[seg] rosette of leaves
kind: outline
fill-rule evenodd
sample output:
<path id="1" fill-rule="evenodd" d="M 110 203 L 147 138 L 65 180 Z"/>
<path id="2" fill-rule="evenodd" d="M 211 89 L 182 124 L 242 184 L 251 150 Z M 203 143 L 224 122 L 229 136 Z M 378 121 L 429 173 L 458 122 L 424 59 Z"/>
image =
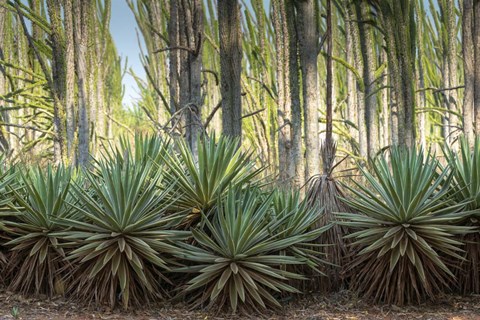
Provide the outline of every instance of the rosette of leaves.
<path id="1" fill-rule="evenodd" d="M 203 215 L 204 228 L 194 228 L 192 232 L 195 244 L 182 244 L 183 250 L 179 256 L 183 259 L 189 261 L 192 265 L 175 270 L 193 274 L 185 289 L 185 294 L 194 306 L 209 304 L 209 307 L 218 309 L 229 308 L 234 312 L 238 309 L 248 312 L 254 310 L 260 311 L 269 308 L 282 306 L 277 299 L 284 294 L 298 293 L 300 291 L 289 283 L 293 280 L 304 280 L 304 275 L 288 270 L 291 266 L 307 264 L 307 259 L 300 254 L 295 254 L 294 246 L 311 241 L 317 237 L 321 231 L 313 232 L 305 231 L 302 227 L 296 230 L 295 223 L 285 228 L 286 221 L 294 218 L 292 213 L 284 213 L 283 217 L 272 218 L 272 196 L 265 198 L 259 196 L 257 191 L 253 190 L 242 191 L 230 189 L 225 199 L 214 209 L 209 218 Z"/>
<path id="2" fill-rule="evenodd" d="M 151 162 L 140 164 L 129 162 L 107 162 L 98 164 L 97 173 L 86 172 L 85 175 L 90 189 L 86 189 L 81 185 L 73 184 L 74 193 L 80 202 L 76 209 L 83 215 L 82 219 L 64 219 L 64 225 L 72 230 L 63 234 L 64 238 L 70 240 L 75 248 L 67 258 L 76 266 L 72 275 L 74 280 L 69 287 L 69 291 L 78 298 L 99 304 L 106 303 L 113 307 L 120 299 L 124 308 L 132 304 L 138 305 L 161 297 L 161 286 L 169 280 L 162 274 L 174 264 L 171 255 L 179 250 L 173 243 L 189 236 L 190 232 L 174 230 L 176 226 L 183 218 L 176 215 L 165 216 L 163 204 L 168 191 L 160 192 L 157 186 L 161 177 L 159 172 L 152 173 L 154 168 Z"/>
<path id="3" fill-rule="evenodd" d="M 348 236 L 354 240 L 354 256 L 349 267 L 352 275 L 351 285 L 362 297 L 384 303 L 400 305 L 426 299 L 434 299 L 454 282 L 454 276 L 447 264 L 447 258 L 460 258 L 462 244 L 455 236 L 469 232 L 470 228 L 456 224 L 464 217 L 463 209 L 464 204 L 453 204 L 447 196 L 452 177 L 448 170 L 439 171 L 438 161 L 431 155 L 414 149 L 392 148 L 389 155 L 385 154 L 378 157 L 371 165 L 374 175 L 361 168 L 366 184 L 356 183 L 356 189 L 350 188 L 351 197 L 345 202 L 359 213 L 338 213 L 339 218 L 344 220 L 343 224 L 350 228 L 351 232 Z"/>
<path id="4" fill-rule="evenodd" d="M 450 149 L 444 149 L 444 153 L 448 160 L 448 164 L 453 174 L 453 179 L 450 185 L 452 190 L 453 198 L 456 203 L 466 203 L 466 209 L 471 213 L 466 215 L 466 219 L 461 223 L 466 226 L 480 227 L 480 138 L 477 136 L 472 149 L 463 137 L 460 142 L 460 148 L 457 153 Z M 458 283 L 462 292 L 468 294 L 473 293 L 477 294 L 480 293 L 480 234 L 477 232 L 462 235 L 461 239 L 465 244 L 463 259 L 456 260 L 457 266 L 455 273 L 458 279 Z"/>
<path id="5" fill-rule="evenodd" d="M 44 170 L 37 167 L 19 175 L 19 186 L 15 188 L 10 188 L 13 199 L 10 216 L 5 222 L 10 240 L 4 245 L 10 248 L 11 254 L 6 269 L 5 275 L 9 280 L 9 290 L 26 294 L 32 293 L 37 294 L 45 294 L 50 297 L 59 294 L 63 294 L 65 286 L 64 278 L 69 267 L 69 263 L 65 261 L 65 251 L 60 245 L 61 240 L 55 233 L 65 229 L 62 225 L 58 223 L 58 219 L 71 218 L 77 213 L 70 204 L 72 200 L 69 192 L 71 184 L 72 175 L 71 170 L 61 166 L 55 169 L 49 166 Z"/>
<path id="6" fill-rule="evenodd" d="M 108 147 L 103 155 L 103 161 L 118 162 L 122 162 L 126 161 L 138 163 L 142 163 L 154 161 L 157 165 L 162 163 L 165 154 L 171 152 L 171 144 L 169 139 L 167 139 L 160 135 L 145 135 L 136 133 L 132 142 L 128 136 L 121 136 L 118 144 L 111 145 Z"/>
<path id="7" fill-rule="evenodd" d="M 256 168 L 250 153 L 242 152 L 239 147 L 239 140 L 222 136 L 215 142 L 215 137 L 199 139 L 197 152 L 194 154 L 183 138 L 175 140 L 174 152 L 164 154 L 164 164 L 166 165 L 164 185 L 175 185 L 171 190 L 176 199 L 169 210 L 175 212 L 181 211 L 188 213 L 187 226 L 199 220 L 201 212 L 205 213 L 214 207 L 218 200 L 223 198 L 230 188 L 240 189 L 252 183 L 262 170 Z"/>
<path id="8" fill-rule="evenodd" d="M 279 236 L 287 238 L 297 235 L 313 234 L 317 235 L 316 239 L 331 228 L 332 224 L 325 225 L 317 229 L 318 220 L 322 219 L 324 209 L 313 205 L 309 205 L 306 201 L 301 199 L 299 190 L 280 190 L 278 189 L 273 192 L 272 204 L 273 212 L 272 218 L 276 221 L 282 221 L 278 228 L 277 232 Z M 306 259 L 306 266 L 312 269 L 316 276 L 324 276 L 322 269 L 325 265 L 332 265 L 324 259 L 324 255 L 319 248 L 332 245 L 328 243 L 300 242 L 288 248 L 292 254 Z"/>
<path id="9" fill-rule="evenodd" d="M 7 232 L 7 228 L 5 225 L 5 221 L 11 218 L 9 213 L 10 209 L 10 205 L 12 200 L 12 194 L 6 190 L 8 185 L 12 189 L 16 184 L 17 172 L 14 167 L 8 169 L 2 156 L 0 159 L 0 271 L 4 276 L 0 278 L 0 283 L 5 281 L 7 279 L 5 275 L 4 268 L 8 260 L 9 251 L 7 247 L 5 247 L 5 243 L 10 239 Z"/>

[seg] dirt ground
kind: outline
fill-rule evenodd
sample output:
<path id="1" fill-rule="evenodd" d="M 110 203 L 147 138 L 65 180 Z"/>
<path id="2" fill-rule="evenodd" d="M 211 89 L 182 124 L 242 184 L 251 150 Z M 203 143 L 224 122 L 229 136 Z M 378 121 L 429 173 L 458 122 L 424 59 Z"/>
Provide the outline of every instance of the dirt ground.
<path id="1" fill-rule="evenodd" d="M 282 319 L 331 320 L 361 320 L 394 319 L 449 320 L 467 320 L 480 319 L 480 296 L 461 297 L 449 296 L 442 299 L 435 304 L 427 304 L 415 307 L 375 306 L 357 299 L 347 292 L 327 296 L 313 295 L 285 304 L 284 310 L 267 314 L 260 318 L 278 320 Z M 182 319 L 200 319 L 204 320 L 237 319 L 255 319 L 261 317 L 255 316 L 237 316 L 226 314 L 214 315 L 205 311 L 193 311 L 181 306 L 146 306 L 145 309 L 126 312 L 119 310 L 97 309 L 90 307 L 83 307 L 71 302 L 60 299 L 47 300 L 38 298 L 27 298 L 9 293 L 0 289 L 0 320 L 23 319 L 27 320 L 66 319 L 71 320 L 106 319 L 144 320 L 163 319 L 167 320 Z M 11 314 L 17 309 L 16 318 Z"/>

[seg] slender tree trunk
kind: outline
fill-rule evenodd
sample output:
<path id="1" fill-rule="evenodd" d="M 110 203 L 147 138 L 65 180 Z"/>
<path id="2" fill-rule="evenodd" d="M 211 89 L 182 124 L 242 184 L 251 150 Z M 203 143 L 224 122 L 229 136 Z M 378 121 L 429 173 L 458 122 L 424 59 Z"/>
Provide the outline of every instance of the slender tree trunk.
<path id="1" fill-rule="evenodd" d="M 0 0 L 0 59 L 5 61 L 4 53 L 3 51 L 5 47 L 5 22 L 7 13 L 7 9 L 2 6 L 6 5 L 7 0 Z M 0 96 L 5 95 L 7 92 L 6 74 L 4 69 L 2 65 L 0 65 Z M 10 148 L 8 140 L 5 139 L 5 143 L 4 143 L 2 148 L 2 152 L 8 153 Z M 2 137 L 8 138 L 7 134 L 8 132 L 8 128 L 3 126 L 0 130 Z M 8 123 L 8 115 L 6 111 L 1 112 L 1 120 Z M 0 105 L 5 106 L 7 102 L 0 100 Z"/>
<path id="2" fill-rule="evenodd" d="M 346 75 L 347 97 L 346 96 L 347 113 L 347 119 L 352 123 L 357 123 L 357 116 L 356 112 L 357 104 L 357 86 L 355 77 L 353 73 L 349 70 L 347 70 Z M 344 5 L 347 9 L 345 19 L 345 42 L 346 60 L 349 65 L 354 65 L 354 49 L 352 31 L 352 26 L 353 22 L 349 13 L 352 10 L 347 7 L 351 7 L 350 0 L 345 0 Z M 359 137 L 357 130 L 354 129 L 350 131 L 353 140 L 357 142 Z"/>
<path id="3" fill-rule="evenodd" d="M 66 130 L 67 152 L 67 159 L 70 164 L 75 164 L 75 152 L 76 148 L 75 143 L 75 133 L 76 131 L 75 114 L 75 52 L 73 28 L 73 22 L 72 1 L 68 0 L 64 0 L 64 19 L 66 42 L 66 93 L 65 97 L 66 115 Z"/>
<path id="4" fill-rule="evenodd" d="M 474 80 L 474 101 L 475 123 L 475 133 L 480 136 L 480 62 L 479 64 L 480 58 L 480 0 L 473 0 L 474 4 L 473 10 L 474 18 L 473 40 L 474 48 L 475 59 Z"/>
<path id="5" fill-rule="evenodd" d="M 241 17 L 240 6 L 237 0 L 223 0 L 218 2 L 219 35 L 220 39 L 220 56 L 221 78 L 222 108 L 222 121 L 223 133 L 226 135 L 241 138 L 242 132 L 242 128 L 241 85 L 242 55 L 241 30 Z"/>
<path id="6" fill-rule="evenodd" d="M 110 24 L 111 8 L 111 0 L 105 0 L 104 5 L 104 11 L 102 16 L 101 27 L 97 22 L 95 25 L 96 34 L 95 39 L 95 47 L 97 54 L 97 60 L 96 64 L 97 66 L 96 89 L 97 113 L 96 134 L 100 141 L 107 137 L 106 124 L 105 92 L 104 88 L 105 78 L 105 58 L 107 43 L 106 41 Z"/>
<path id="7" fill-rule="evenodd" d="M 63 131 L 64 125 L 65 112 L 64 107 L 66 87 L 66 73 L 64 53 L 65 52 L 61 16 L 61 9 L 60 0 L 47 0 L 48 13 L 50 18 L 52 31 L 51 35 L 52 45 L 52 69 L 53 89 L 55 98 L 54 115 L 54 126 L 55 130 L 54 147 L 54 151 L 55 163 L 62 163 L 64 154 L 63 149 L 65 135 Z"/>
<path id="8" fill-rule="evenodd" d="M 417 76 L 418 88 L 422 90 L 418 94 L 418 99 L 420 108 L 426 108 L 426 94 L 424 89 L 425 87 L 424 71 L 423 64 L 424 51 L 423 38 L 424 28 L 421 20 L 419 3 L 417 1 L 415 4 L 416 13 L 417 33 L 418 44 L 417 59 L 418 70 L 417 68 Z M 419 120 L 418 124 L 419 128 L 419 135 L 420 143 L 424 150 L 426 149 L 426 114 L 423 110 L 419 116 Z"/>
<path id="9" fill-rule="evenodd" d="M 89 129 L 88 100 L 88 95 L 87 58 L 87 43 L 88 29 L 87 18 L 90 1 L 81 0 L 74 0 L 73 4 L 74 8 L 74 21 L 75 25 L 74 34 L 75 43 L 77 80 L 79 101 L 78 138 L 78 164 L 84 166 L 88 164 L 89 158 Z"/>
<path id="10" fill-rule="evenodd" d="M 445 13 L 447 17 L 446 25 L 447 35 L 447 55 L 446 53 L 448 73 L 447 84 L 447 88 L 453 88 L 458 86 L 457 74 L 458 70 L 457 65 L 457 38 L 458 32 L 456 26 L 456 15 L 455 0 L 446 0 L 446 8 Z M 448 107 L 448 109 L 451 113 L 449 115 L 449 123 L 450 127 L 449 134 L 449 139 L 450 143 L 456 140 L 459 133 L 458 131 L 459 123 L 458 118 L 454 113 L 458 112 L 457 104 L 458 102 L 458 97 L 456 89 L 446 91 Z"/>
<path id="11" fill-rule="evenodd" d="M 366 158 L 368 155 L 368 139 L 365 118 L 365 90 L 364 83 L 361 82 L 360 79 L 356 79 L 357 92 L 356 101 L 357 102 L 356 109 L 356 114 L 357 118 L 353 121 L 357 123 L 358 133 L 358 139 L 359 153 L 362 158 Z M 354 67 L 359 74 L 363 74 L 363 70 L 364 68 L 360 43 L 360 37 L 358 24 L 353 22 L 357 20 L 354 8 L 352 4 L 346 6 L 347 17 L 350 22 L 350 30 L 352 43 Z"/>
<path id="12" fill-rule="evenodd" d="M 475 53 L 473 41 L 474 19 L 473 2 L 475 0 L 463 0 L 463 7 L 462 30 L 463 64 L 464 62 L 464 73 L 465 85 L 463 107 L 463 123 L 464 133 L 470 145 L 473 145 L 474 139 L 474 129 L 473 124 L 474 114 L 479 117 L 475 120 L 480 122 L 480 116 L 479 112 L 474 113 L 475 83 Z"/>
<path id="13" fill-rule="evenodd" d="M 170 113 L 173 114 L 177 111 L 179 102 L 179 50 L 169 50 L 169 73 L 170 109 Z M 169 42 L 171 47 L 179 47 L 179 39 L 178 16 L 178 0 L 170 0 L 170 18 L 168 24 L 168 28 Z"/>
<path id="14" fill-rule="evenodd" d="M 390 115 L 390 102 L 388 93 L 389 93 L 388 69 L 386 67 L 382 77 L 382 89 L 380 93 L 381 99 L 380 97 L 382 108 L 382 130 L 381 134 L 382 140 L 382 147 L 390 145 L 390 136 L 391 136 L 389 123 Z M 387 63 L 387 55 L 386 51 L 382 45 L 381 52 L 381 63 Z"/>
<path id="15" fill-rule="evenodd" d="M 203 102 L 201 92 L 202 49 L 203 37 L 203 9 L 201 0 L 182 0 L 170 2 L 170 20 L 169 25 L 171 80 L 170 78 L 171 109 L 172 113 L 177 112 L 175 121 L 179 124 L 176 129 L 182 134 L 184 134 L 188 143 L 194 154 L 196 154 L 198 138 L 203 130 L 202 125 L 201 116 Z"/>
<path id="16" fill-rule="evenodd" d="M 292 114 L 290 99 L 288 99 L 289 93 L 289 61 L 289 37 L 286 17 L 285 0 L 273 0 L 272 5 L 273 10 L 272 12 L 275 37 L 276 65 L 276 71 L 278 98 L 277 96 L 278 112 L 278 147 L 279 169 L 279 178 L 282 183 L 287 183 L 294 176 L 294 172 L 290 171 L 291 149 L 292 142 L 291 139 L 291 112 Z"/>
<path id="17" fill-rule="evenodd" d="M 325 143 L 328 151 L 333 145 L 333 139 L 332 135 L 333 131 L 333 85 L 334 80 L 333 75 L 333 44 L 332 9 L 331 0 L 327 0 L 327 56 L 326 69 L 327 67 L 326 76 L 327 87 L 326 90 L 326 136 Z M 323 174 L 327 174 L 331 168 L 328 167 L 326 163 L 324 163 L 323 170 Z M 332 165 L 333 161 L 330 161 L 328 163 Z M 333 157 L 333 154 L 328 156 Z"/>
<path id="18" fill-rule="evenodd" d="M 357 14 L 359 22 L 359 28 L 360 42 L 363 60 L 363 78 L 365 89 L 365 117 L 367 136 L 367 152 L 368 156 L 373 157 L 378 149 L 378 121 L 376 89 L 375 81 L 376 59 L 373 51 L 374 49 L 373 33 L 372 26 L 365 22 L 371 20 L 370 13 L 370 8 L 366 0 L 358 1 Z"/>
<path id="19" fill-rule="evenodd" d="M 407 2 L 406 7 L 402 6 L 403 2 L 391 0 L 389 4 L 383 0 L 380 7 L 381 11 L 381 22 L 384 29 L 389 61 L 389 70 L 393 87 L 393 91 L 395 102 L 392 108 L 393 122 L 399 127 L 392 130 L 398 132 L 398 139 L 392 136 L 392 141 L 397 141 L 399 145 L 405 146 L 409 148 L 413 147 L 415 140 L 415 81 L 414 77 L 415 63 L 414 59 L 415 55 L 415 41 L 411 23 L 414 18 L 414 10 L 411 10 L 413 3 Z"/>
<path id="20" fill-rule="evenodd" d="M 97 145 L 98 141 L 97 132 L 98 114 L 99 112 L 97 104 L 96 85 L 96 78 L 98 77 L 97 56 L 95 48 L 95 39 L 97 36 L 97 30 L 98 19 L 96 15 L 96 0 L 88 1 L 86 22 L 87 26 L 87 49 L 86 53 L 87 73 L 87 85 L 88 87 L 87 92 L 88 102 L 89 122 L 90 152 L 95 157 L 97 150 Z"/>
<path id="21" fill-rule="evenodd" d="M 298 39 L 296 27 L 295 2 L 294 0 L 286 0 L 286 21 L 288 26 L 289 44 L 289 80 L 290 84 L 289 88 L 290 92 L 291 106 L 292 113 L 291 118 L 291 129 L 292 139 L 291 154 L 292 158 L 290 160 L 294 168 L 293 184 L 298 187 L 305 185 L 305 168 L 304 159 L 302 151 L 302 108 L 300 100 L 300 89 L 298 47 Z"/>
<path id="22" fill-rule="evenodd" d="M 391 22 L 385 20 L 384 24 L 386 29 L 385 34 L 388 61 L 389 65 L 390 83 L 392 89 L 390 90 L 391 94 L 391 117 L 390 121 L 391 125 L 391 138 L 393 146 L 403 144 L 401 141 L 405 141 L 405 116 L 403 108 L 404 103 L 401 92 L 401 82 L 399 78 L 400 68 L 397 60 L 395 46 L 396 46 L 395 39 L 393 32 L 395 32 Z"/>
<path id="23" fill-rule="evenodd" d="M 198 147 L 197 142 L 202 130 L 202 114 L 203 104 L 201 90 L 201 83 L 203 30 L 203 15 L 202 0 L 193 0 L 191 10 L 187 0 L 183 0 L 184 5 L 185 19 L 187 23 L 187 35 L 188 47 L 192 49 L 188 54 L 188 64 L 189 68 L 188 77 L 188 86 L 189 92 L 188 103 L 190 106 L 187 121 L 186 136 L 190 146 L 195 155 Z"/>
<path id="24" fill-rule="evenodd" d="M 317 61 L 319 42 L 318 44 L 319 34 L 316 21 L 315 8 L 315 0 L 306 0 L 297 3 L 298 7 L 297 27 L 299 31 L 300 57 L 302 73 L 304 122 L 304 130 L 306 154 L 305 155 L 306 160 L 305 177 L 307 181 L 311 177 L 320 173 L 320 155 L 319 132 L 319 114 L 318 109 L 320 104 Z"/>

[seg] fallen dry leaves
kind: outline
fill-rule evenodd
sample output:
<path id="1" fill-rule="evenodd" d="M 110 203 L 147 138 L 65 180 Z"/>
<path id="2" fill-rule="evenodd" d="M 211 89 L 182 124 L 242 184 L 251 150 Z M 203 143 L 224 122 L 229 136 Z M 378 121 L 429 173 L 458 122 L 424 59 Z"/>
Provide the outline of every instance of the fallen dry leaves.
<path id="1" fill-rule="evenodd" d="M 40 297 L 28 298 L 13 294 L 0 289 L 0 320 L 11 320 L 16 318 L 11 314 L 14 307 L 18 310 L 17 319 L 34 320 L 59 320 L 64 319 L 75 320 L 102 319 L 109 320 L 119 319 L 126 320 L 149 320 L 160 319 L 164 320 L 187 319 L 217 320 L 230 319 L 255 319 L 292 320 L 296 319 L 315 320 L 369 320 L 386 319 L 457 320 L 469 320 L 480 319 L 480 296 L 461 297 L 457 296 L 448 296 L 435 303 L 404 307 L 372 305 L 357 298 L 347 291 L 328 295 L 311 294 L 294 300 L 285 300 L 283 310 L 266 314 L 261 317 L 257 316 L 235 316 L 228 314 L 212 314 L 205 311 L 193 311 L 181 305 L 153 305 L 140 309 L 125 312 L 119 309 L 97 308 L 81 305 L 61 298 L 50 300 Z"/>

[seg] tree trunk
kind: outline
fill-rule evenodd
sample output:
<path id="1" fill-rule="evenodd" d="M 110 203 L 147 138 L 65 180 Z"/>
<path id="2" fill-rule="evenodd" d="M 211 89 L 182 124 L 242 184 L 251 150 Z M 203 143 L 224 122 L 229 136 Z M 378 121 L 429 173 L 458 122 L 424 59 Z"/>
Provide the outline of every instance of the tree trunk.
<path id="1" fill-rule="evenodd" d="M 187 142 L 194 154 L 196 154 L 198 138 L 203 130 L 201 118 L 202 104 L 201 83 L 203 29 L 203 9 L 201 0 L 182 0 L 170 2 L 170 9 L 169 35 L 170 43 L 170 92 L 171 110 L 175 117 L 172 122 L 177 123 L 176 129 L 179 134 L 185 135 Z"/>
<path id="2" fill-rule="evenodd" d="M 222 104 L 222 119 L 223 133 L 226 135 L 241 138 L 242 132 L 242 128 L 241 87 L 242 54 L 241 31 L 241 17 L 240 6 L 237 0 L 223 0 L 218 2 L 218 9 L 220 48 L 221 84 Z"/>
<path id="3" fill-rule="evenodd" d="M 89 121 L 90 153 L 94 156 L 96 156 L 98 139 L 97 134 L 98 113 L 99 113 L 97 104 L 96 85 L 96 78 L 98 77 L 97 56 L 95 48 L 95 39 L 97 36 L 97 30 L 98 19 L 96 15 L 96 0 L 88 0 L 87 14 L 85 22 L 87 26 L 86 37 L 88 42 L 87 44 L 88 48 L 86 51 L 87 77 L 88 88 L 87 91 L 88 103 Z"/>
<path id="4" fill-rule="evenodd" d="M 300 99 L 300 86 L 298 56 L 298 39 L 296 27 L 295 5 L 293 0 L 286 0 L 286 19 L 288 27 L 289 43 L 289 80 L 290 86 L 287 88 L 290 90 L 291 108 L 292 112 L 291 119 L 291 132 L 292 136 L 291 141 L 291 161 L 293 168 L 294 176 L 292 181 L 294 186 L 301 187 L 305 184 L 305 169 L 304 158 L 302 152 L 302 109 Z"/>
<path id="5" fill-rule="evenodd" d="M 327 41 L 326 83 L 326 135 L 325 142 L 327 150 L 331 150 L 333 146 L 333 139 L 332 135 L 333 131 L 333 84 L 334 80 L 333 75 L 333 40 L 332 17 L 332 9 L 331 0 L 327 0 Z M 323 165 L 323 174 L 327 175 L 331 168 L 325 163 Z M 328 164 L 333 164 L 333 159 L 329 159 L 332 161 L 328 161 Z M 333 155 L 329 155 L 327 156 L 333 157 Z"/>
<path id="6" fill-rule="evenodd" d="M 378 150 L 378 121 L 376 89 L 375 79 L 376 63 L 376 59 L 373 51 L 374 49 L 373 33 L 372 26 L 365 22 L 372 19 L 370 16 L 370 8 L 366 0 L 363 0 L 357 3 L 357 15 L 359 23 L 359 28 L 360 42 L 363 60 L 363 80 L 365 88 L 365 117 L 367 136 L 367 153 L 369 157 L 373 157 Z"/>
<path id="7" fill-rule="evenodd" d="M 420 108 L 426 108 L 426 101 L 425 84 L 423 62 L 424 52 L 423 47 L 424 49 L 423 39 L 424 27 L 423 27 L 420 14 L 421 14 L 419 3 L 415 1 L 416 14 L 418 49 L 417 63 L 418 67 L 417 72 L 417 76 L 418 88 L 422 90 L 418 93 L 419 103 Z M 425 150 L 427 146 L 426 143 L 426 115 L 425 111 L 422 111 L 419 116 L 419 134 L 420 144 L 423 148 Z"/>
<path id="8" fill-rule="evenodd" d="M 382 109 L 382 130 L 381 135 L 382 139 L 382 143 L 381 147 L 384 147 L 390 145 L 390 136 L 391 136 L 389 123 L 390 115 L 390 110 L 389 106 L 391 105 L 391 100 L 389 100 L 389 83 L 388 70 L 386 67 L 383 74 L 381 83 L 382 89 L 380 93 L 381 99 L 380 97 Z M 387 54 L 382 45 L 381 48 L 381 64 L 388 62 L 387 58 Z"/>
<path id="9" fill-rule="evenodd" d="M 475 59 L 474 80 L 474 99 L 475 121 L 475 133 L 480 136 L 480 62 L 479 64 L 480 58 L 480 0 L 474 0 L 474 5 L 473 9 L 474 13 L 474 20 L 473 39 Z"/>
<path id="10" fill-rule="evenodd" d="M 473 41 L 474 20 L 473 3 L 474 0 L 463 0 L 463 7 L 462 30 L 462 41 L 465 85 L 463 107 L 463 124 L 464 134 L 470 145 L 473 145 L 474 139 L 474 129 L 473 125 L 474 113 L 475 81 L 475 53 Z M 477 112 L 474 114 L 479 116 L 475 121 L 480 121 L 480 113 Z"/>
<path id="11" fill-rule="evenodd" d="M 366 159 L 368 155 L 368 139 L 365 120 L 365 87 L 361 80 L 357 78 L 356 81 L 357 91 L 356 102 L 357 102 L 356 109 L 356 118 L 353 123 L 357 123 L 358 133 L 358 150 L 361 157 Z M 348 20 L 350 21 L 350 30 L 352 43 L 354 66 L 358 73 L 359 74 L 363 74 L 364 67 L 363 62 L 360 41 L 359 28 L 357 23 L 353 23 L 358 19 L 352 4 L 348 4 L 346 8 Z"/>
<path id="12" fill-rule="evenodd" d="M 99 142 L 107 138 L 106 125 L 106 120 L 105 93 L 104 86 L 106 78 L 105 72 L 106 68 L 105 59 L 106 52 L 108 31 L 110 26 L 111 6 L 111 0 L 105 0 L 104 5 L 104 11 L 102 15 L 101 26 L 97 22 L 95 25 L 96 34 L 95 39 L 95 46 L 97 58 L 96 64 L 97 68 L 96 87 L 97 117 L 96 130 L 96 134 L 99 140 Z"/>
<path id="13" fill-rule="evenodd" d="M 179 56 L 180 50 L 169 50 L 169 80 L 170 102 L 170 113 L 173 114 L 177 111 L 179 102 Z M 168 24 L 168 29 L 169 43 L 171 47 L 175 47 L 179 46 L 179 39 L 178 16 L 178 0 L 170 0 L 170 18 Z"/>
<path id="14" fill-rule="evenodd" d="M 357 116 L 356 112 L 357 104 L 357 86 L 355 77 L 354 73 L 347 69 L 346 74 L 346 79 L 347 93 L 346 100 L 347 110 L 346 114 L 347 116 L 347 120 L 353 123 L 357 123 Z M 352 32 L 352 24 L 355 24 L 351 19 L 349 5 L 351 8 L 350 0 L 345 0 L 344 5 L 346 9 L 345 24 L 345 42 L 346 60 L 349 65 L 354 65 L 354 50 Z M 354 141 L 358 141 L 358 130 L 350 129 L 351 137 Z"/>
<path id="15" fill-rule="evenodd" d="M 286 16 L 285 0 L 273 0 L 272 5 L 272 15 L 275 38 L 277 88 L 278 94 L 277 98 L 278 112 L 278 148 L 279 170 L 279 178 L 281 183 L 288 183 L 290 179 L 294 176 L 294 172 L 290 171 L 291 149 L 292 142 L 291 139 L 291 102 L 288 98 L 289 94 L 289 61 L 289 37 Z"/>
<path id="16" fill-rule="evenodd" d="M 393 132 L 398 132 L 398 137 L 392 137 L 392 141 L 396 141 L 400 145 L 410 148 L 414 146 L 415 140 L 415 81 L 414 76 L 415 64 L 414 60 L 415 54 L 415 40 L 411 37 L 415 35 L 411 30 L 412 22 L 414 18 L 414 10 L 410 7 L 414 4 L 411 2 L 406 2 L 406 6 L 401 5 L 405 2 L 399 2 L 395 0 L 377 0 L 376 3 L 380 10 L 381 21 L 385 36 L 389 62 L 389 73 L 390 71 L 395 102 L 392 108 L 393 124 L 399 128 L 393 128 Z"/>
<path id="17" fill-rule="evenodd" d="M 203 129 L 202 124 L 202 114 L 203 104 L 201 90 L 201 80 L 203 40 L 203 24 L 204 26 L 203 15 L 202 0 L 193 0 L 191 8 L 187 0 L 183 0 L 185 17 L 187 24 L 186 35 L 188 47 L 191 49 L 188 55 L 188 90 L 189 94 L 187 103 L 190 107 L 187 116 L 186 138 L 194 155 L 197 154 L 197 146 L 198 139 L 201 134 Z"/>
<path id="18" fill-rule="evenodd" d="M 87 166 L 89 159 L 89 131 L 88 98 L 87 93 L 88 89 L 87 68 L 87 48 L 88 26 L 87 21 L 88 9 L 90 5 L 90 0 L 74 0 L 73 4 L 74 8 L 74 21 L 75 25 L 74 34 L 75 43 L 77 80 L 79 101 L 78 138 L 78 164 L 82 166 Z"/>
<path id="19" fill-rule="evenodd" d="M 319 49 L 319 45 L 318 41 L 319 37 L 316 18 L 315 0 L 306 0 L 297 3 L 298 7 L 297 28 L 299 31 L 300 57 L 302 73 L 304 122 L 304 126 L 305 144 L 306 152 L 305 156 L 306 160 L 305 179 L 307 180 L 311 177 L 320 173 L 320 155 L 319 132 L 319 116 L 318 109 L 320 105 L 318 78 L 317 58 Z"/>
<path id="20" fill-rule="evenodd" d="M 5 60 L 3 51 L 5 47 L 5 20 L 7 13 L 7 9 L 2 6 L 6 5 L 7 0 L 0 0 L 0 59 Z M 0 65 L 0 96 L 5 95 L 7 92 L 6 74 L 4 69 L 2 65 Z M 2 145 L 1 151 L 8 154 L 9 150 L 9 145 L 8 140 L 5 140 L 5 144 Z M 0 130 L 2 136 L 7 138 L 8 128 L 6 127 L 2 127 Z M 3 111 L 1 114 L 1 118 L 3 122 L 8 122 L 6 118 L 8 117 L 7 112 Z M 7 102 L 0 100 L 0 106 L 4 107 Z"/>
<path id="21" fill-rule="evenodd" d="M 75 137 L 76 128 L 75 117 L 75 47 L 73 29 L 73 22 L 72 1 L 66 0 L 64 3 L 64 20 L 66 44 L 66 93 L 65 97 L 66 115 L 66 131 L 67 153 L 67 159 L 70 164 L 75 164 L 75 149 L 76 151 Z"/>
<path id="22" fill-rule="evenodd" d="M 447 88 L 454 88 L 458 86 L 457 73 L 457 38 L 458 32 L 456 26 L 456 15 L 455 0 L 446 0 L 446 8 L 445 12 L 447 19 L 446 23 L 447 37 L 447 55 L 446 53 L 447 60 L 448 76 L 446 84 L 447 84 Z M 447 141 L 451 143 L 456 140 L 459 133 L 458 131 L 459 123 L 458 118 L 454 113 L 458 112 L 457 107 L 458 96 L 456 89 L 448 90 L 446 92 L 449 114 L 449 130 L 449 138 Z"/>
<path id="23" fill-rule="evenodd" d="M 66 73 L 64 51 L 65 52 L 61 17 L 61 9 L 60 0 L 47 0 L 47 6 L 51 24 L 52 34 L 51 32 L 52 50 L 52 74 L 54 98 L 54 126 L 55 130 L 54 141 L 54 159 L 57 164 L 63 162 L 63 144 L 65 135 L 63 131 L 65 113 L 64 109 L 66 86 Z"/>

